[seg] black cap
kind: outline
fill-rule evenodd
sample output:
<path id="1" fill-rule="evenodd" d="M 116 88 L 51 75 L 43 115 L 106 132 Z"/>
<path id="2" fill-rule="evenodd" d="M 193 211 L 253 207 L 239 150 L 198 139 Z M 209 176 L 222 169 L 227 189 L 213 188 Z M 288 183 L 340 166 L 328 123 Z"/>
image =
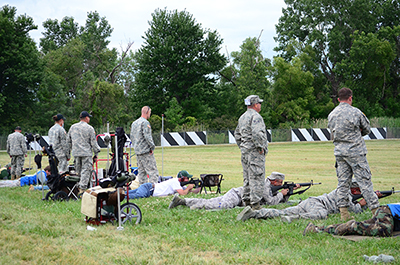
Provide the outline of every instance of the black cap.
<path id="1" fill-rule="evenodd" d="M 82 111 L 80 115 L 80 117 L 81 119 L 87 117 L 92 117 L 92 115 L 91 115 L 86 111 Z"/>
<path id="2" fill-rule="evenodd" d="M 16 126 L 15 130 L 20 130 L 21 131 L 22 130 L 20 126 Z"/>
<path id="3" fill-rule="evenodd" d="M 66 119 L 62 114 L 58 114 L 56 115 L 57 117 L 57 121 L 62 120 L 60 119 L 66 120 Z"/>

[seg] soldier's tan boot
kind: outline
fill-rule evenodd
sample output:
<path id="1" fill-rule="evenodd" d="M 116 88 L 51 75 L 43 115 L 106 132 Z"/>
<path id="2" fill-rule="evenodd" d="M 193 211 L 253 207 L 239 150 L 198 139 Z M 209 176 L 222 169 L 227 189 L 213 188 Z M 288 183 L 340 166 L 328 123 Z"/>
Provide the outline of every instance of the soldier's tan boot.
<path id="1" fill-rule="evenodd" d="M 235 218 L 239 221 L 242 220 L 240 221 L 245 221 L 249 219 L 254 217 L 255 215 L 255 214 L 251 207 L 250 206 L 246 206 L 242 212 L 238 214 L 237 218 Z"/>
<path id="2" fill-rule="evenodd" d="M 180 205 L 186 205 L 186 203 L 185 199 L 180 198 L 178 194 L 175 194 L 168 208 L 171 209 L 176 207 Z"/>
<path id="3" fill-rule="evenodd" d="M 22 177 L 20 176 L 15 176 L 15 179 L 20 179 Z"/>
<path id="4" fill-rule="evenodd" d="M 15 175 L 11 175 L 11 180 L 15 180 Z"/>
<path id="5" fill-rule="evenodd" d="M 346 221 L 350 220 L 355 218 L 349 214 L 348 209 L 347 207 L 341 207 L 339 208 L 341 215 L 341 220 L 344 222 L 348 222 Z"/>

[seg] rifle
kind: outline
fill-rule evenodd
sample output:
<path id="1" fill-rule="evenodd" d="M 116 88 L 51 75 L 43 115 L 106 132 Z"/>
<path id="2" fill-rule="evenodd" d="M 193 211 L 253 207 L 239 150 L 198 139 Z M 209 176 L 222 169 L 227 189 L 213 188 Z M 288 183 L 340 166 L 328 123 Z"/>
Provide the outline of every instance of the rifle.
<path id="1" fill-rule="evenodd" d="M 271 186 L 271 189 L 273 194 L 277 192 L 278 190 L 283 189 L 289 189 L 289 192 L 286 194 L 289 195 L 301 194 L 308 190 L 311 186 L 315 185 L 319 185 L 323 183 L 314 183 L 312 179 L 310 182 L 306 183 L 300 183 L 288 182 L 284 182 L 284 184 L 280 186 Z M 307 188 L 303 190 L 295 192 L 293 192 L 294 186 L 295 188 L 298 183 L 300 186 L 301 187 L 306 187 L 307 185 Z"/>
<path id="2" fill-rule="evenodd" d="M 393 186 L 391 190 L 383 191 L 378 191 L 383 195 L 378 199 L 383 198 L 389 196 L 395 193 L 400 193 L 400 190 L 396 191 L 396 189 L 395 191 Z M 352 202 L 355 203 L 358 199 L 363 198 L 363 195 L 361 194 L 353 195 L 352 193 Z"/>
<path id="3" fill-rule="evenodd" d="M 189 184 L 193 184 L 195 185 L 194 188 L 197 188 L 202 186 L 202 180 L 198 179 L 195 179 L 193 178 L 188 181 L 182 182 L 180 182 L 181 187 L 182 186 L 184 186 Z"/>

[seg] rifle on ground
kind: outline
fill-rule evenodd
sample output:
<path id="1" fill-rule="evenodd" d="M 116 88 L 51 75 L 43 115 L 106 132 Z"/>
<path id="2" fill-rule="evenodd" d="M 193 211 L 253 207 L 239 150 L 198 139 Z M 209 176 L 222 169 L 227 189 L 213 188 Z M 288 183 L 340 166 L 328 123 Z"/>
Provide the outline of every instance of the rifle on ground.
<path id="1" fill-rule="evenodd" d="M 197 188 L 202 186 L 202 180 L 198 179 L 191 178 L 189 181 L 181 182 L 180 181 L 181 186 L 184 186 L 189 184 L 193 184 L 195 185 L 194 188 Z"/>
<path id="2" fill-rule="evenodd" d="M 289 189 L 289 193 L 288 191 L 287 195 L 292 195 L 301 194 L 308 190 L 311 186 L 315 185 L 319 185 L 323 183 L 314 183 L 312 179 L 310 182 L 306 183 L 300 183 L 288 182 L 284 182 L 284 184 L 280 186 L 272 186 L 271 184 L 271 189 L 273 194 L 282 189 Z M 294 192 L 293 191 L 297 184 L 299 184 L 301 188 L 302 187 L 308 187 L 305 189 L 300 191 Z"/>
<path id="3" fill-rule="evenodd" d="M 393 186 L 391 190 L 383 191 L 378 191 L 383 195 L 380 197 L 378 197 L 379 199 L 382 198 L 389 196 L 395 193 L 400 193 L 400 190 L 397 191 L 393 189 L 395 188 Z M 352 202 L 355 203 L 358 199 L 363 198 L 363 195 L 361 194 L 353 195 L 352 193 Z"/>

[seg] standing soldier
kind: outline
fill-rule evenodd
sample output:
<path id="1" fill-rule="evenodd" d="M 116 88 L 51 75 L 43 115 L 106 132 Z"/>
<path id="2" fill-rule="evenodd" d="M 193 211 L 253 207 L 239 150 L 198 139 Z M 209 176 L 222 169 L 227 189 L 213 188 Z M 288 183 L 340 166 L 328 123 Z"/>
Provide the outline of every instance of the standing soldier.
<path id="1" fill-rule="evenodd" d="M 250 206 L 255 210 L 261 209 L 260 202 L 263 197 L 265 172 L 265 157 L 268 152 L 268 143 L 264 120 L 259 113 L 261 109 L 261 104 L 263 101 L 256 95 L 250 95 L 245 100 L 245 104 L 247 107 L 247 111 L 239 118 L 237 127 L 235 131 L 235 139 L 237 144 L 241 150 L 241 159 L 243 170 L 243 195 L 242 199 L 245 205 L 246 206 Z"/>
<path id="2" fill-rule="evenodd" d="M 72 149 L 72 154 L 75 160 L 75 169 L 77 173 L 80 177 L 80 182 L 78 183 L 79 189 L 79 193 L 83 193 L 87 189 L 93 167 L 93 163 L 97 161 L 97 157 L 100 151 L 100 148 L 97 143 L 95 133 L 93 127 L 89 125 L 91 115 L 87 111 L 82 111 L 80 115 L 80 122 L 72 125 L 68 133 L 67 140 L 70 152 Z M 94 154 L 92 159 L 92 150 Z"/>
<path id="3" fill-rule="evenodd" d="M 336 160 L 336 168 L 338 180 L 337 192 L 338 196 L 337 202 L 341 215 L 341 220 L 346 221 L 352 218 L 348 212 L 348 208 L 350 203 L 348 193 L 349 195 L 351 181 L 353 174 L 355 180 L 358 184 L 370 210 L 374 213 L 379 206 L 378 198 L 373 189 L 369 165 L 366 158 L 367 150 L 364 140 L 362 136 L 370 134 L 370 124 L 368 119 L 358 108 L 352 107 L 352 90 L 345 87 L 339 90 L 339 96 L 338 101 L 341 103 L 328 115 L 328 126 L 331 132 L 331 137 L 335 146 L 334 153 Z"/>
<path id="4" fill-rule="evenodd" d="M 58 169 L 60 173 L 66 172 L 68 170 L 69 150 L 67 140 L 67 133 L 63 127 L 65 119 L 62 114 L 58 114 L 53 116 L 55 123 L 49 130 L 48 134 L 49 140 L 49 144 L 52 145 L 54 151 L 58 161 Z"/>
<path id="5" fill-rule="evenodd" d="M 27 147 L 26 143 L 25 138 L 21 133 L 21 127 L 17 126 L 12 134 L 8 135 L 7 142 L 7 152 L 11 158 L 11 180 L 17 179 L 21 177 L 23 167 L 26 154 L 27 154 Z"/>
<path id="6" fill-rule="evenodd" d="M 152 138 L 152 133 L 150 124 L 148 120 L 151 115 L 151 110 L 149 106 L 144 106 L 141 111 L 141 117 L 134 121 L 131 126 L 131 130 L 130 135 L 133 146 L 136 154 L 138 169 L 138 175 L 139 185 L 147 182 L 153 183 L 157 183 L 159 174 L 153 152 L 155 145 Z M 147 175 L 149 176 L 149 180 L 147 180 Z"/>

